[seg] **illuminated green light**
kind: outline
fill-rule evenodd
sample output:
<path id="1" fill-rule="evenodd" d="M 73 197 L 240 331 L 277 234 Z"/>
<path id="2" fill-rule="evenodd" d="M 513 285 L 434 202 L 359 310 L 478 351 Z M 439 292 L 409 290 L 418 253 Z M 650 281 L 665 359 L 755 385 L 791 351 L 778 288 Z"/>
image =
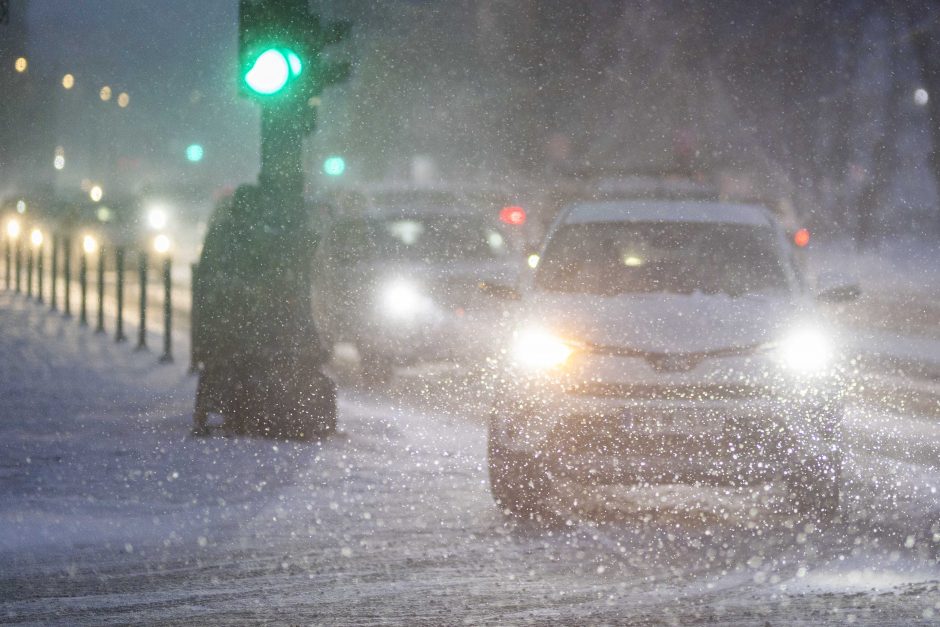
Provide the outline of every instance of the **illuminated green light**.
<path id="1" fill-rule="evenodd" d="M 202 160 L 204 156 L 204 151 L 203 147 L 199 144 L 192 144 L 187 147 L 185 152 L 187 160 L 191 162 L 198 162 Z"/>
<path id="2" fill-rule="evenodd" d="M 343 174 L 346 168 L 345 160 L 339 156 L 330 156 L 324 161 L 323 170 L 328 176 L 339 176 Z"/>
<path id="3" fill-rule="evenodd" d="M 291 75 L 291 68 L 287 56 L 278 49 L 268 49 L 259 56 L 245 75 L 244 79 L 249 88 L 259 94 L 268 95 L 276 93 L 285 87 Z"/>
<path id="4" fill-rule="evenodd" d="M 286 56 L 292 77 L 296 77 L 300 75 L 303 66 L 301 60 L 297 54 L 292 51 L 288 50 Z"/>

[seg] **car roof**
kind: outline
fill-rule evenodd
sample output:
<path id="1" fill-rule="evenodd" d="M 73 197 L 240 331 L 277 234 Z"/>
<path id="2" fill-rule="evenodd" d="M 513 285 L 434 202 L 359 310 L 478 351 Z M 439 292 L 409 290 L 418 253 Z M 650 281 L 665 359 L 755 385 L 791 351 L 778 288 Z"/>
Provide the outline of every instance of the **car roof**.
<path id="1" fill-rule="evenodd" d="M 629 201 L 603 201 L 578 203 L 569 205 L 562 220 L 563 224 L 574 224 L 604 222 L 690 222 L 743 224 L 759 226 L 773 226 L 773 218 L 765 208 L 759 205 L 722 202 L 659 200 L 631 200 Z"/>

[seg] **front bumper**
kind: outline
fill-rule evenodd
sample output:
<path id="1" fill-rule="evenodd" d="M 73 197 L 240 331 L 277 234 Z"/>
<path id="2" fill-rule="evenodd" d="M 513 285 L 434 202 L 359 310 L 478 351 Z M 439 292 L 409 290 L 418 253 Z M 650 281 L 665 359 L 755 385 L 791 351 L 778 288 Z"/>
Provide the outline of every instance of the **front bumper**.
<path id="1" fill-rule="evenodd" d="M 838 455 L 841 405 L 831 393 L 803 394 L 781 394 L 766 388 L 740 385 L 708 386 L 618 385 L 565 387 L 561 385 L 513 395 L 495 409 L 490 426 L 499 445 L 538 460 L 549 474 L 582 483 L 606 484 L 611 483 L 699 483 L 731 485 L 765 481 Z"/>

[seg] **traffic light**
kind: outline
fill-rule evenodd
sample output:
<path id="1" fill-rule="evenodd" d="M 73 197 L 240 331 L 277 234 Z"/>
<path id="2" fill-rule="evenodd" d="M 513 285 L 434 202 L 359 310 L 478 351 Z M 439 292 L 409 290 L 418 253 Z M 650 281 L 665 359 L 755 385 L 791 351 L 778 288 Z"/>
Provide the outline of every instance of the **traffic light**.
<path id="1" fill-rule="evenodd" d="M 239 89 L 242 94 L 267 106 L 288 108 L 306 106 L 328 86 L 347 80 L 350 73 L 350 64 L 324 61 L 321 54 L 325 46 L 338 43 L 347 38 L 352 24 L 344 21 L 321 24 L 319 17 L 309 11 L 306 0 L 240 0 L 239 47 Z"/>

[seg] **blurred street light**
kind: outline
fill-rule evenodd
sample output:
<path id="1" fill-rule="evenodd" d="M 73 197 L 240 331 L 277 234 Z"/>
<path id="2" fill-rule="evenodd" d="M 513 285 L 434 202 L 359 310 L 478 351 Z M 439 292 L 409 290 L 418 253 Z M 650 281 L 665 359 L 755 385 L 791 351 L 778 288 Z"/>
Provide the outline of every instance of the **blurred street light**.
<path id="1" fill-rule="evenodd" d="M 204 148 L 199 143 L 195 143 L 188 146 L 185 151 L 187 160 L 194 163 L 199 162 L 203 159 L 204 155 Z"/>
<path id="2" fill-rule="evenodd" d="M 106 222 L 110 221 L 111 217 L 111 211 L 108 207 L 102 206 L 97 209 L 96 216 L 99 222 Z"/>
<path id="3" fill-rule="evenodd" d="M 160 230 L 166 227 L 168 220 L 168 214 L 166 210 L 161 207 L 152 207 L 147 213 L 147 222 L 149 227 L 154 230 Z"/>
<path id="4" fill-rule="evenodd" d="M 16 205 L 16 209 L 19 214 L 24 214 L 27 208 L 27 205 L 25 201 L 21 199 L 17 201 Z"/>
<path id="5" fill-rule="evenodd" d="M 14 64 L 14 68 L 16 72 L 21 73 L 25 72 L 28 67 L 28 60 L 24 57 L 20 57 L 15 60 Z"/>
<path id="6" fill-rule="evenodd" d="M 101 88 L 99 94 L 101 101 L 109 101 L 112 96 L 112 91 L 110 87 L 106 85 Z"/>
<path id="7" fill-rule="evenodd" d="M 159 234 L 154 238 L 153 243 L 153 247 L 155 251 L 159 254 L 165 254 L 170 251 L 171 245 L 171 240 L 167 235 L 163 234 Z"/>
<path id="8" fill-rule="evenodd" d="M 923 106 L 927 104 L 929 100 L 929 94 L 926 90 L 922 88 L 917 88 L 914 93 L 914 100 L 915 104 L 919 106 Z"/>
<path id="9" fill-rule="evenodd" d="M 64 89 L 69 90 L 73 88 L 75 81 L 74 76 L 69 73 L 63 76 L 62 81 L 62 85 Z"/>
<path id="10" fill-rule="evenodd" d="M 129 103 L 129 95 L 125 92 L 121 92 L 118 96 L 117 103 L 120 108 L 126 108 Z"/>
<path id="11" fill-rule="evenodd" d="M 102 199 L 103 195 L 103 191 L 100 185 L 94 185 L 89 191 L 89 196 L 93 202 L 98 202 Z"/>
<path id="12" fill-rule="evenodd" d="M 60 170 L 64 169 L 65 163 L 65 159 L 63 155 L 56 155 L 54 158 L 54 167 L 56 170 Z"/>
<path id="13" fill-rule="evenodd" d="M 87 254 L 92 254 L 97 251 L 98 247 L 97 241 L 95 237 L 91 235 L 85 235 L 82 241 L 82 245 L 83 251 Z"/>
<path id="14" fill-rule="evenodd" d="M 38 228 L 34 228 L 31 233 L 31 242 L 34 247 L 38 247 L 42 245 L 44 238 L 42 231 Z"/>
<path id="15" fill-rule="evenodd" d="M 10 239 L 16 239 L 19 237 L 21 230 L 21 226 L 19 220 L 15 218 L 11 218 L 7 223 L 6 230 L 7 234 Z"/>
<path id="16" fill-rule="evenodd" d="M 345 160 L 340 156 L 330 156 L 323 162 L 323 171 L 330 176 L 340 176 L 345 172 L 346 166 Z"/>

